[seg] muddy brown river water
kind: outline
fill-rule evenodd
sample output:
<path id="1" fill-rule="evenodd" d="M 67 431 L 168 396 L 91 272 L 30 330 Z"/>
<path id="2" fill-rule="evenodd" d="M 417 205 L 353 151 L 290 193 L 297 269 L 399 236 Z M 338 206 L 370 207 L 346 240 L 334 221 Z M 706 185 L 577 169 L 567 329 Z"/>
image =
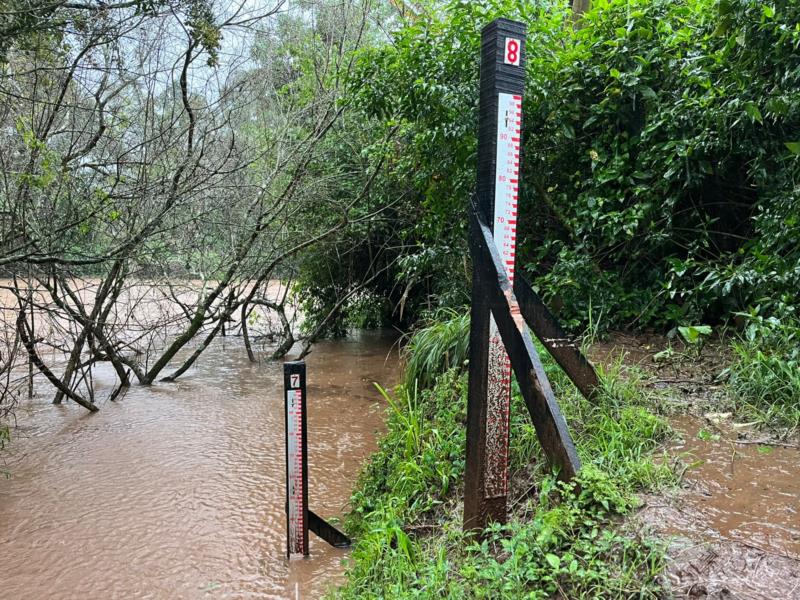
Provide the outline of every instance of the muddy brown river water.
<path id="1" fill-rule="evenodd" d="M 687 466 L 680 491 L 663 496 L 646 494 L 639 517 L 650 529 L 669 541 L 668 562 L 665 576 L 674 597 L 737 600 L 800 600 L 800 518 L 798 503 L 800 496 L 800 452 L 795 448 L 754 444 L 738 444 L 737 432 L 727 426 L 713 427 L 701 417 L 675 417 L 671 422 L 682 437 L 669 450 Z M 756 440 L 764 436 L 756 433 Z"/>
<path id="2" fill-rule="evenodd" d="M 683 441 L 675 444 L 671 451 L 691 466 L 685 471 L 686 503 L 692 509 L 684 513 L 685 521 L 680 528 L 673 527 L 674 533 L 684 535 L 689 532 L 708 537 L 721 537 L 754 545 L 766 551 L 787 554 L 800 559 L 800 516 L 798 502 L 800 498 L 800 451 L 794 448 L 753 444 L 737 444 L 735 432 L 723 430 L 711 439 L 701 439 L 700 432 L 711 428 L 702 428 L 698 418 L 682 417 L 673 419 L 673 425 L 682 433 Z"/>
<path id="3" fill-rule="evenodd" d="M 18 409 L 19 427 L 0 467 L 11 475 L 0 481 L 0 597 L 17 600 L 40 599 L 318 598 L 340 580 L 347 551 L 333 549 L 311 536 L 311 558 L 285 560 L 284 436 L 281 363 L 249 363 L 238 339 L 230 338 L 209 348 L 192 370 L 176 383 L 133 388 L 120 400 L 103 404 L 99 413 L 90 414 L 71 403 L 54 407 L 45 393 Z M 349 340 L 321 342 L 307 359 L 310 508 L 325 518 L 342 516 L 362 462 L 376 448 L 376 433 L 383 429 L 384 406 L 372 382 L 392 386 L 397 376 L 397 355 L 391 351 L 393 339 L 385 334 L 362 333 Z M 110 374 L 97 373 L 99 396 L 112 380 Z"/>

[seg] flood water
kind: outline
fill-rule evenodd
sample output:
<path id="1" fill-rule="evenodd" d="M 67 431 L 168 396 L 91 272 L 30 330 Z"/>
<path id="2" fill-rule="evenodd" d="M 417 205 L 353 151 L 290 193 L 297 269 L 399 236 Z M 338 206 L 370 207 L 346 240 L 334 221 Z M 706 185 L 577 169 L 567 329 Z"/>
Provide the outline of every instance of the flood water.
<path id="1" fill-rule="evenodd" d="M 676 534 L 694 533 L 702 537 L 719 537 L 751 544 L 766 551 L 787 554 L 800 560 L 800 515 L 798 503 L 800 496 L 800 452 L 795 448 L 753 444 L 737 444 L 735 432 L 722 430 L 711 439 L 700 439 L 701 423 L 696 419 L 682 417 L 673 419 L 673 424 L 682 434 L 682 440 L 671 449 L 671 453 L 678 455 L 689 465 L 684 477 L 688 493 L 684 497 L 688 510 L 684 514 L 685 522 Z"/>
<path id="2" fill-rule="evenodd" d="M 102 404 L 99 413 L 91 414 L 71 403 L 54 407 L 44 389 L 31 403 L 17 408 L 19 427 L 0 467 L 11 475 L 0 481 L 0 597 L 12 599 L 211 598 L 319 598 L 328 587 L 340 581 L 347 550 L 335 550 L 311 535 L 311 558 L 285 559 L 285 463 L 281 362 L 249 363 L 239 340 L 228 338 L 210 347 L 192 370 L 176 383 L 131 388 L 122 399 Z M 397 355 L 391 353 L 393 339 L 385 334 L 363 333 L 347 340 L 321 342 L 308 358 L 309 507 L 324 518 L 342 516 L 362 463 L 376 447 L 376 433 L 383 428 L 384 406 L 372 382 L 390 386 L 397 378 Z M 114 379 L 101 371 L 97 373 L 98 397 L 103 397 L 104 376 L 109 389 Z"/>
<path id="3" fill-rule="evenodd" d="M 638 518 L 652 531 L 669 541 L 665 579 L 674 598 L 690 598 L 760 600 L 800 600 L 800 517 L 797 500 L 800 495 L 800 451 L 794 448 L 753 444 L 737 444 L 739 434 L 728 427 L 713 428 L 700 417 L 675 417 L 671 422 L 682 438 L 670 448 L 670 454 L 687 465 L 680 492 L 645 495 Z M 717 432 L 710 438 L 701 430 Z"/>
<path id="4" fill-rule="evenodd" d="M 667 597 L 718 600 L 800 600 L 800 451 L 796 442 L 769 444 L 770 433 L 742 423 L 733 423 L 733 415 L 719 412 L 729 406 L 725 390 L 716 377 L 731 363 L 724 344 L 711 344 L 701 352 L 690 352 L 678 342 L 661 336 L 619 333 L 591 348 L 591 356 L 596 363 L 610 365 L 623 364 L 643 372 L 646 383 L 666 394 L 664 402 L 674 402 L 678 413 L 669 418 L 677 437 L 668 444 L 666 458 L 683 472 L 680 489 L 641 494 L 642 505 L 635 518 L 645 529 L 665 542 L 667 563 L 662 581 L 667 589 Z M 659 354 L 667 358 L 655 360 Z"/>

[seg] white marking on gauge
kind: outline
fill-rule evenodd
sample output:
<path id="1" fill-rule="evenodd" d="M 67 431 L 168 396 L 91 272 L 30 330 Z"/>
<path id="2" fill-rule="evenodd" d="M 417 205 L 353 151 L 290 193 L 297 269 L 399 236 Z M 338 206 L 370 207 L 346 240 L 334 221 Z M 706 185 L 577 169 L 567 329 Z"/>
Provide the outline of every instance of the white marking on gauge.
<path id="1" fill-rule="evenodd" d="M 288 511 L 289 535 L 289 553 L 304 553 L 304 516 L 303 512 L 304 500 L 303 478 L 302 407 L 302 391 L 298 389 L 287 390 L 286 412 L 287 436 Z M 295 385 L 294 377 L 297 377 L 297 386 L 299 386 L 299 375 L 290 375 L 291 385 Z"/>
<path id="2" fill-rule="evenodd" d="M 519 186 L 519 165 L 521 130 L 522 96 L 502 93 L 498 97 L 498 113 L 493 231 L 495 243 L 510 280 L 513 284 L 514 276 Z M 490 326 L 490 345 L 489 349 L 487 425 L 486 440 L 487 470 L 485 482 L 486 497 L 506 496 L 508 489 L 508 447 L 511 371 L 510 361 L 502 343 L 495 321 L 491 317 Z M 506 38 L 506 59 L 509 52 L 509 42 L 514 40 Z M 517 39 L 516 56 L 518 65 L 519 42 Z"/>

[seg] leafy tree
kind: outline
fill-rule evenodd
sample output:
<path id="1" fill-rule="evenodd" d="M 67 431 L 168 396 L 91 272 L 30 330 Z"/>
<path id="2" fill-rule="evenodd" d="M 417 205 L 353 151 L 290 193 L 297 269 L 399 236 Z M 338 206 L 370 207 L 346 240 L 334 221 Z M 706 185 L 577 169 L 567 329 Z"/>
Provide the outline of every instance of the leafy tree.
<path id="1" fill-rule="evenodd" d="M 479 33 L 482 26 L 500 15 L 528 23 L 521 223 L 518 263 L 571 328 L 581 327 L 593 312 L 602 312 L 604 326 L 657 325 L 720 320 L 756 303 L 768 310 L 792 312 L 791 296 L 800 283 L 800 250 L 793 234 L 798 206 L 797 175 L 800 138 L 798 115 L 798 4 L 788 0 L 766 4 L 749 0 L 598 0 L 574 29 L 566 3 L 432 2 L 392 34 L 392 42 L 363 50 L 351 89 L 351 102 L 369 124 L 363 147 L 376 149 L 384 164 L 372 194 L 397 207 L 392 228 L 400 240 L 393 277 L 376 283 L 375 295 L 388 298 L 392 289 L 404 289 L 403 302 L 415 314 L 427 307 L 458 304 L 466 298 L 465 206 L 474 185 Z M 314 263 L 317 269 L 331 268 L 323 257 Z M 391 130 L 393 144 L 377 144 Z M 390 315 L 399 315 L 397 297 Z"/>

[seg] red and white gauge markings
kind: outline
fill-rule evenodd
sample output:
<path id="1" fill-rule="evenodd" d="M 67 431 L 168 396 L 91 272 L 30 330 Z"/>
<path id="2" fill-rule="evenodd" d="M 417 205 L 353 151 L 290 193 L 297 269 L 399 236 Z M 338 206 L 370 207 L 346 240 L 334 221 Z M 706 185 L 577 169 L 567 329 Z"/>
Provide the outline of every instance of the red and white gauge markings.
<path id="1" fill-rule="evenodd" d="M 288 511 L 288 548 L 289 554 L 305 554 L 304 515 L 303 456 L 303 410 L 302 389 L 290 389 L 286 391 L 287 455 Z M 292 375 L 291 386 L 299 386 L 299 376 Z"/>
<path id="2" fill-rule="evenodd" d="M 518 205 L 522 106 L 522 95 L 499 93 L 498 112 L 493 232 L 495 243 L 509 278 L 513 283 L 514 277 Z M 508 447 L 510 404 L 511 364 L 504 348 L 495 322 L 492 317 L 490 325 L 490 345 L 489 349 L 487 426 L 486 439 L 486 467 L 485 492 L 487 498 L 506 496 L 508 491 Z"/>

